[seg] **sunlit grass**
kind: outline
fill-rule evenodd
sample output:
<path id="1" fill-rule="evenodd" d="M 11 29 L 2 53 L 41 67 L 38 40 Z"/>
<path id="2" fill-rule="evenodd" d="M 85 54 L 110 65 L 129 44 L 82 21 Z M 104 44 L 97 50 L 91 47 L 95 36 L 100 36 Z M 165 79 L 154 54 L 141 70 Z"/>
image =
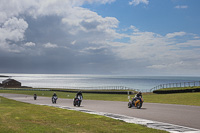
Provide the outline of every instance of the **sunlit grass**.
<path id="1" fill-rule="evenodd" d="M 189 105 L 191 105 L 200 106 L 200 92 L 196 92 L 194 93 L 182 93 L 166 94 L 155 94 L 151 93 L 143 95 L 145 102 L 156 103 L 174 104 Z"/>
<path id="2" fill-rule="evenodd" d="M 120 132 L 133 133 L 131 132 L 138 133 L 146 133 L 144 132 L 153 133 L 165 133 L 165 131 L 156 130 L 139 125 L 127 123 L 119 120 L 115 120 L 107 117 L 89 114 L 81 112 L 76 111 L 72 111 L 58 108 L 45 106 L 35 105 L 24 103 L 19 102 L 0 97 L 0 132 L 5 133 L 28 133 L 26 132 L 33 133 L 58 133 L 62 132 L 65 133 L 72 132 L 99 133 L 105 132 L 114 133 Z"/>

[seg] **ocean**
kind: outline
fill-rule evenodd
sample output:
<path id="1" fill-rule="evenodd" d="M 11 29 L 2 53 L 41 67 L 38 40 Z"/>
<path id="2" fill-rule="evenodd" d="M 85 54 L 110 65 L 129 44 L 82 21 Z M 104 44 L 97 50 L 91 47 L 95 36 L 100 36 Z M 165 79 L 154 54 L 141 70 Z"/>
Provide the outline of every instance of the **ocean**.
<path id="1" fill-rule="evenodd" d="M 4 73 L 0 73 L 0 75 L 3 75 L 10 76 L 10 78 L 14 79 L 21 82 L 23 87 L 24 86 L 28 86 L 36 88 L 48 88 L 79 89 L 130 89 L 134 89 L 139 90 L 144 92 L 148 92 L 149 91 L 154 87 L 161 84 L 175 83 L 186 82 L 200 81 L 200 77 L 180 76 L 124 76 L 102 75 L 90 75 L 68 74 L 20 74 Z M 8 79 L 8 77 L 0 77 L 0 82 L 1 82 L 6 79 Z"/>

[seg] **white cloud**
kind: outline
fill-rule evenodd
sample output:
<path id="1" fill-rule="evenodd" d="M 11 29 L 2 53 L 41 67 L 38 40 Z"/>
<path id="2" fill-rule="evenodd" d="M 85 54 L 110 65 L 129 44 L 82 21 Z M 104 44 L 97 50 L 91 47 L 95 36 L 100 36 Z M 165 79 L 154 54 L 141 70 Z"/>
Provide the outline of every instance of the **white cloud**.
<path id="1" fill-rule="evenodd" d="M 141 66 L 149 69 L 162 70 L 169 68 L 175 71 L 184 65 L 185 68 L 192 68 L 200 63 L 199 46 L 200 42 L 198 35 L 189 35 L 194 37 L 189 40 L 184 38 L 184 36 L 189 34 L 183 31 L 179 32 L 170 33 L 163 35 L 151 32 L 142 32 L 136 27 L 132 25 L 123 31 L 130 30 L 133 34 L 119 33 L 117 31 L 119 21 L 114 17 L 103 17 L 91 10 L 81 7 L 85 3 L 89 4 L 96 3 L 104 4 L 113 2 L 116 0 L 50 0 L 46 1 L 26 0 L 9 1 L 5 0 L 1 0 L 0 11 L 0 50 L 11 52 L 24 52 L 27 50 L 33 53 L 38 52 L 44 54 L 49 52 L 46 48 L 63 48 L 63 55 L 69 54 L 69 59 L 74 51 L 78 54 L 83 53 L 85 57 L 91 53 L 96 54 L 97 58 L 104 60 L 99 56 L 104 56 L 108 53 L 115 58 L 124 62 L 128 60 L 131 64 L 141 63 Z M 34 30 L 30 31 L 28 23 L 33 17 L 37 23 L 41 18 L 45 19 L 52 16 L 55 16 L 59 18 L 53 26 L 49 23 L 45 23 L 46 26 L 37 24 L 38 28 L 36 30 L 40 35 L 36 34 Z M 149 4 L 149 0 L 133 0 L 128 3 L 135 6 L 139 4 Z M 25 36 L 26 29 L 29 33 L 34 32 L 31 37 L 31 39 Z M 118 41 L 115 40 L 119 39 L 123 39 L 124 38 L 128 39 L 127 43 Z M 48 31 L 55 32 L 56 38 Z M 45 39 L 51 39 L 45 44 L 44 45 Z M 183 6 L 178 6 L 175 8 L 187 8 Z M 34 35 L 38 35 L 39 39 L 34 37 Z M 63 38 L 56 39 L 61 35 Z M 71 52 L 65 52 L 64 50 L 68 50 Z M 36 45 L 37 44 L 44 44 L 42 45 Z M 92 59 L 96 57 L 91 57 Z M 58 41 L 50 41 L 54 40 Z"/>
<path id="2" fill-rule="evenodd" d="M 10 18 L 20 16 L 18 15 L 22 14 L 28 10 L 32 8 L 35 8 L 33 7 L 38 4 L 37 3 L 35 0 L 28 0 L 30 1 L 24 0 L 20 0 L 16 1 L 12 0 L 6 1 L 8 0 L 1 0 L 0 9 L 0 23 L 3 23 Z"/>
<path id="3" fill-rule="evenodd" d="M 35 43 L 31 42 L 26 42 L 28 43 L 23 44 L 28 47 L 32 47 L 36 45 Z"/>
<path id="4" fill-rule="evenodd" d="M 123 29 L 122 30 L 122 31 L 126 31 L 131 30 L 135 32 L 138 32 L 140 30 L 135 27 L 136 26 L 131 25 L 130 27 Z"/>
<path id="5" fill-rule="evenodd" d="M 5 38 L 9 40 L 16 41 L 24 40 L 23 39 L 25 30 L 29 27 L 28 26 L 27 22 L 22 19 L 18 19 L 14 17 L 15 18 L 11 18 L 3 24 L 2 29 L 6 30 L 7 34 Z"/>
<path id="6" fill-rule="evenodd" d="M 80 2 L 79 0 L 79 4 L 81 1 L 83 5 L 84 2 L 87 2 L 91 4 L 94 3 L 99 3 L 103 4 L 110 3 L 114 2 L 116 0 L 81 0 Z"/>
<path id="7" fill-rule="evenodd" d="M 160 35 L 150 32 L 136 32 L 129 36 L 130 38 L 130 43 L 123 44 L 122 46 L 117 49 L 116 48 L 116 53 L 121 57 L 125 59 L 141 59 L 148 58 L 148 59 L 156 57 L 156 55 L 160 55 L 159 54 L 164 52 L 164 48 L 165 49 L 167 44 L 169 44 L 166 40 L 165 42 L 165 38 Z"/>
<path id="8" fill-rule="evenodd" d="M 200 39 L 200 37 L 198 36 L 194 36 L 194 39 Z"/>
<path id="9" fill-rule="evenodd" d="M 136 6 L 140 4 L 141 3 L 148 5 L 149 3 L 149 1 L 147 0 L 133 0 L 129 2 L 129 5 L 133 5 Z"/>
<path id="10" fill-rule="evenodd" d="M 168 38 L 173 38 L 177 36 L 182 36 L 186 35 L 186 32 L 175 32 L 173 33 L 169 33 L 165 36 Z"/>
<path id="11" fill-rule="evenodd" d="M 187 9 L 189 7 L 186 5 L 178 5 L 173 8 L 180 9 Z"/>
<path id="12" fill-rule="evenodd" d="M 166 71 L 170 73 L 177 71 L 181 71 L 189 69 L 198 69 L 197 65 L 200 61 L 200 54 L 198 54 L 200 49 L 200 40 L 185 40 L 181 39 L 181 43 L 179 43 L 180 39 L 181 38 L 177 39 L 174 37 L 178 36 L 184 38 L 184 36 L 188 34 L 184 32 L 178 32 L 170 33 L 164 36 L 151 32 L 142 32 L 140 31 L 134 32 L 130 36 L 129 34 L 130 39 L 130 43 L 112 43 L 113 48 L 113 53 L 116 53 L 116 55 L 125 60 L 129 60 L 133 62 L 138 62 L 139 64 L 143 64 L 147 66 L 146 68 L 156 70 L 161 70 Z"/>
<path id="13" fill-rule="evenodd" d="M 19 19 L 15 17 L 13 17 L 4 22 L 0 28 L 0 48 L 5 49 L 3 50 L 7 50 L 11 52 L 14 51 L 14 52 L 17 51 L 17 47 L 16 43 L 20 41 L 24 40 L 24 34 L 26 30 L 28 27 L 28 26 L 27 22 L 22 19 Z M 19 49 L 21 49 L 20 46 Z M 13 50 L 14 49 L 16 50 Z"/>
<path id="14" fill-rule="evenodd" d="M 43 45 L 45 48 L 57 48 L 58 47 L 57 44 L 47 43 Z"/>
<path id="15" fill-rule="evenodd" d="M 2 32 L 0 34 L 5 34 L 0 37 L 0 40 L 4 39 L 4 43 L 0 46 L 9 47 L 8 42 L 5 41 L 6 39 L 14 41 L 24 41 L 24 35 L 25 31 L 28 27 L 27 22 L 22 19 L 18 19 L 19 16 L 30 16 L 36 19 L 40 18 L 44 16 L 59 16 L 62 20 L 63 25 L 62 29 L 69 33 L 73 36 L 77 36 L 83 41 L 90 43 L 97 42 L 103 39 L 107 40 L 111 40 L 118 37 L 120 35 L 113 29 L 118 27 L 119 22 L 116 18 L 112 17 L 103 17 L 94 12 L 80 6 L 86 3 L 92 4 L 93 3 L 97 3 L 104 4 L 113 2 L 116 0 L 60 0 L 38 1 L 32 0 L 28 1 L 24 0 L 14 1 L 10 1 L 2 0 L 1 3 L 6 3 L 0 5 L 0 22 L 5 27 L 0 27 Z M 80 37 L 84 32 L 86 37 Z M 26 46 L 29 45 L 33 46 L 33 44 L 25 44 Z M 44 45 L 47 47 L 51 47 L 50 45 Z M 52 47 L 55 47 L 54 44 Z"/>
<path id="16" fill-rule="evenodd" d="M 191 47 L 189 48 L 194 47 L 195 47 L 197 48 L 195 49 L 200 49 L 200 44 L 200 40 L 187 40 L 186 42 L 180 43 L 175 44 L 181 47 Z M 199 47 L 199 48 L 198 48 L 198 47 Z"/>
<path id="17" fill-rule="evenodd" d="M 161 64 L 157 65 L 147 66 L 147 68 L 160 69 L 171 69 L 179 67 L 182 67 L 184 65 L 183 61 L 179 61 L 181 62 L 177 62 L 170 64 L 171 63 L 167 64 L 165 64 L 159 65 Z"/>
<path id="18" fill-rule="evenodd" d="M 76 40 L 75 40 L 70 43 L 73 45 L 75 45 L 76 44 Z"/>
<path id="19" fill-rule="evenodd" d="M 79 7 L 86 3 L 92 4 L 94 3 L 98 3 L 102 4 L 111 3 L 115 1 L 116 0 L 50 0 L 46 1 L 30 0 L 29 1 L 25 0 L 21 0 L 15 1 L 13 0 L 9 1 L 5 0 L 1 0 L 0 9 L 0 23 L 1 23 L 12 17 L 16 17 L 22 14 L 30 15 L 36 18 L 39 16 L 51 15 L 55 15 L 66 16 L 73 12 L 69 11 L 75 7 Z"/>
<path id="20" fill-rule="evenodd" d="M 64 16 L 62 20 L 63 24 L 69 25 L 68 26 L 68 31 L 72 34 L 74 35 L 81 31 L 86 32 L 94 32 L 94 31 L 98 32 L 102 32 L 102 31 L 109 34 L 112 34 L 113 31 L 112 28 L 117 28 L 118 26 L 119 21 L 116 18 L 112 17 L 106 17 L 104 18 L 100 16 L 96 13 L 91 11 L 90 10 L 79 7 L 75 7 L 70 10 L 71 13 L 66 16 Z"/>

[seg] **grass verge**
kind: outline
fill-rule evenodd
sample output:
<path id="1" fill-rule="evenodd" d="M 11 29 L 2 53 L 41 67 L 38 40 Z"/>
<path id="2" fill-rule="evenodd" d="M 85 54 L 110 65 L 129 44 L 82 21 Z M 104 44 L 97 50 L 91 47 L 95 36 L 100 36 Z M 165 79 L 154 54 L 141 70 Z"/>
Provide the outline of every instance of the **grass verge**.
<path id="1" fill-rule="evenodd" d="M 155 103 L 172 104 L 189 105 L 200 106 L 200 92 L 195 92 L 197 93 L 182 93 L 166 94 L 158 94 L 148 93 L 143 96 L 145 101 L 146 102 Z"/>
<path id="2" fill-rule="evenodd" d="M 73 111 L 52 107 L 35 105 L 24 103 L 19 102 L 1 97 L 0 98 L 0 132 L 4 133 L 5 132 L 14 133 L 18 132 L 23 133 L 36 133 L 40 132 L 47 133 L 73 132 L 82 132 L 89 133 L 102 132 L 100 133 L 107 132 L 111 133 L 124 132 L 129 132 L 142 133 L 146 132 L 151 133 L 167 133 L 164 131 L 148 128 L 144 126 L 134 124 L 126 123 L 122 121 L 116 120 L 102 116 L 94 115 L 76 111 Z"/>

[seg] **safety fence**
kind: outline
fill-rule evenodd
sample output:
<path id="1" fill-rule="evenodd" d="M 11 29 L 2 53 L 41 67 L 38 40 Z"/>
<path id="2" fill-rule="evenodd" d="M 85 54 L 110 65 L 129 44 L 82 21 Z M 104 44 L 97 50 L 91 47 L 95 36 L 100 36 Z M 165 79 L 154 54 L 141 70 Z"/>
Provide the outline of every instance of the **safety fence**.
<path id="1" fill-rule="evenodd" d="M 33 88 L 49 88 L 64 89 L 69 89 L 84 90 L 134 90 L 132 88 L 124 86 L 91 86 L 81 87 L 67 86 L 44 86 L 46 87 L 42 86 L 37 86 Z"/>
<path id="2" fill-rule="evenodd" d="M 94 87 L 96 88 L 92 87 L 93 88 L 88 87 L 84 88 L 86 87 L 79 87 L 75 89 L 76 88 L 72 88 L 68 89 L 67 88 L 63 89 L 57 89 L 59 88 L 55 89 L 52 88 L 48 89 L 44 89 L 28 88 L 6 88 L 0 87 L 0 90 L 17 90 L 32 91 L 51 91 L 62 92 L 66 92 L 77 93 L 78 90 L 82 90 L 83 93 L 91 93 L 106 94 L 133 94 L 135 93 L 135 90 L 131 90 L 130 88 L 126 87 L 126 89 L 121 86 L 119 87 L 113 87 L 115 86 L 111 87 L 110 86 L 108 87 Z"/>
<path id="3" fill-rule="evenodd" d="M 189 87 L 200 86 L 200 81 L 193 81 L 191 82 L 185 82 L 175 83 L 161 84 L 157 86 L 154 87 L 150 90 L 151 92 L 155 90 L 167 88 L 171 88 L 184 87 Z"/>
<path id="4" fill-rule="evenodd" d="M 26 90 L 31 91 L 50 91 L 50 89 L 39 89 L 25 88 L 6 88 L 0 87 L 0 90 L 21 90 L 28 91 Z"/>

